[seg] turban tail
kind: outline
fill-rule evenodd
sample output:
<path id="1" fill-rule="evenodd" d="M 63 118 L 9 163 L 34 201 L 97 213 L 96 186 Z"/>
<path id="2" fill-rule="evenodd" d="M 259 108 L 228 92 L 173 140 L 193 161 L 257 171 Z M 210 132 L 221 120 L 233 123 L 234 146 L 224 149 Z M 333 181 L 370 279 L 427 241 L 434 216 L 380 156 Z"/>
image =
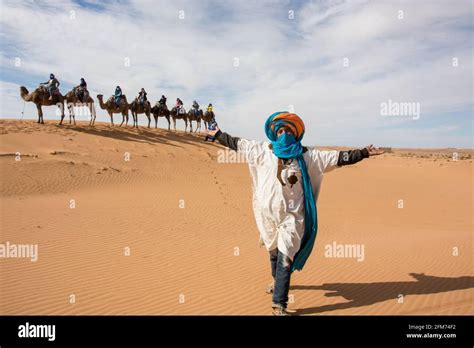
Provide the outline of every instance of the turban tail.
<path id="1" fill-rule="evenodd" d="M 277 112 L 269 116 L 265 124 L 265 132 L 272 144 L 273 152 L 277 157 L 287 159 L 294 158 L 298 160 L 303 179 L 302 181 L 304 197 L 305 211 L 305 229 L 300 248 L 294 258 L 292 266 L 292 271 L 297 270 L 302 270 L 313 248 L 317 232 L 317 213 L 315 200 L 312 188 L 311 182 L 303 156 L 303 148 L 301 143 L 305 130 L 305 126 L 301 118 L 296 114 L 285 112 Z M 293 131 L 294 137 L 285 133 L 277 138 L 277 131 L 284 125 Z"/>

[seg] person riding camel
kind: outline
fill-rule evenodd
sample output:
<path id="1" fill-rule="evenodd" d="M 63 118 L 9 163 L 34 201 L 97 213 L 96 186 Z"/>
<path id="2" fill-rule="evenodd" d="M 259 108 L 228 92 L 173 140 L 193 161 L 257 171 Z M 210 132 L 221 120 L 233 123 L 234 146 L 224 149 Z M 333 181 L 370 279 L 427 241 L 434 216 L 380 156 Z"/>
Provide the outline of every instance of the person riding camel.
<path id="1" fill-rule="evenodd" d="M 379 155 L 384 151 L 370 145 L 362 149 L 355 149 L 347 151 L 325 151 L 312 147 L 303 146 L 301 142 L 305 132 L 304 121 L 296 114 L 284 111 L 272 113 L 265 122 L 265 131 L 269 141 L 253 141 L 233 136 L 221 131 L 218 126 L 213 130 L 208 130 L 208 134 L 215 137 L 220 143 L 244 156 L 252 176 L 253 208 L 257 227 L 260 233 L 260 241 L 266 248 L 269 253 L 273 282 L 267 290 L 267 294 L 272 294 L 272 310 L 274 315 L 290 315 L 295 312 L 287 309 L 292 271 L 302 270 L 312 251 L 315 242 L 318 226 L 316 204 L 324 174 L 336 168 L 356 163 L 370 156 Z"/>
<path id="2" fill-rule="evenodd" d="M 211 115 L 213 122 L 214 120 L 214 116 L 212 103 L 208 103 L 210 104 L 207 107 L 207 112 L 210 116 Z"/>
<path id="3" fill-rule="evenodd" d="M 59 88 L 60 83 L 58 79 L 56 79 L 55 75 L 51 73 L 49 81 L 40 84 L 41 86 L 45 86 L 49 94 L 49 99 L 47 100 L 52 100 L 54 94 Z"/>
<path id="4" fill-rule="evenodd" d="M 87 84 L 84 78 L 82 78 L 80 79 L 80 83 L 79 85 L 74 87 L 75 92 L 77 97 L 78 97 L 81 102 L 89 95 L 89 93 L 87 89 Z"/>
<path id="5" fill-rule="evenodd" d="M 122 91 L 120 87 L 121 86 L 117 86 L 115 90 L 114 96 L 114 100 L 117 107 L 121 106 L 120 105 L 121 100 L 123 96 Z"/>
<path id="6" fill-rule="evenodd" d="M 193 109 L 195 115 L 197 116 L 199 112 L 199 107 L 200 107 L 196 100 L 194 100 L 192 105 Z"/>
<path id="7" fill-rule="evenodd" d="M 138 100 L 142 106 L 143 107 L 144 107 L 147 100 L 147 94 L 144 88 L 141 88 L 141 90 L 138 95 Z"/>
<path id="8" fill-rule="evenodd" d="M 177 98 L 176 103 L 176 107 L 178 114 L 184 114 L 185 111 L 184 110 L 183 103 L 180 98 Z"/>
<path id="9" fill-rule="evenodd" d="M 216 123 L 215 118 L 215 116 L 213 111 L 213 107 L 211 103 L 210 102 L 207 108 L 207 112 L 211 117 L 211 122 L 209 123 Z"/>
<path id="10" fill-rule="evenodd" d="M 162 94 L 161 98 L 158 103 L 159 103 L 160 108 L 165 109 L 167 109 L 167 104 L 166 106 L 167 98 L 163 95 Z"/>

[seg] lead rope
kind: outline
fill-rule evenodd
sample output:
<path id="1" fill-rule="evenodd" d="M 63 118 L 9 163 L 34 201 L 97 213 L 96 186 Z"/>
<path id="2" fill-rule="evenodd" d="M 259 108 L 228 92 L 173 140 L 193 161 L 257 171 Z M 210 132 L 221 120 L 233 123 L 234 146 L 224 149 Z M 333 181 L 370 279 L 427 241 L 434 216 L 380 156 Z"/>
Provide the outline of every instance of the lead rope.
<path id="1" fill-rule="evenodd" d="M 21 113 L 21 117 L 20 120 L 22 120 L 24 115 L 24 111 L 26 103 L 26 101 L 24 101 L 23 109 Z"/>

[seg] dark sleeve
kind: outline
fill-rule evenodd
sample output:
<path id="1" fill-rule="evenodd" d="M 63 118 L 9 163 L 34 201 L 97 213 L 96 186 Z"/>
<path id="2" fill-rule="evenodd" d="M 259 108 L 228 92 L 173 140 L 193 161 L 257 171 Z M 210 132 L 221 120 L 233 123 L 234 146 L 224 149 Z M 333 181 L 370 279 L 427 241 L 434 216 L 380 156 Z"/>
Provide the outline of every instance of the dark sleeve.
<path id="1" fill-rule="evenodd" d="M 215 136 L 218 141 L 223 145 L 235 151 L 237 151 L 237 144 L 240 139 L 239 137 L 233 137 L 230 135 L 226 133 L 219 130 L 216 134 Z"/>
<path id="2" fill-rule="evenodd" d="M 360 149 L 345 151 L 340 151 L 339 154 L 337 165 L 340 166 L 355 164 L 365 158 L 368 158 L 369 156 L 368 150 L 366 148 L 359 150 Z"/>

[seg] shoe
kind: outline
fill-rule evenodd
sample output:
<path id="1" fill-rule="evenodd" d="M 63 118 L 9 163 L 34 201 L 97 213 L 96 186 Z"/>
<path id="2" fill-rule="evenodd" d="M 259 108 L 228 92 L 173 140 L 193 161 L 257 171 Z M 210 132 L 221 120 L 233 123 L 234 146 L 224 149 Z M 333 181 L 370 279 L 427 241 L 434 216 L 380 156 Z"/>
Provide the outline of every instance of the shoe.
<path id="1" fill-rule="evenodd" d="M 268 294 L 272 294 L 274 290 L 274 283 L 275 285 L 274 280 L 267 288 L 266 293 Z"/>
<path id="2" fill-rule="evenodd" d="M 274 305 L 276 304 L 272 305 L 272 311 L 273 315 L 278 316 L 292 316 L 296 314 L 296 311 L 287 309 L 287 308 L 282 305 Z"/>

